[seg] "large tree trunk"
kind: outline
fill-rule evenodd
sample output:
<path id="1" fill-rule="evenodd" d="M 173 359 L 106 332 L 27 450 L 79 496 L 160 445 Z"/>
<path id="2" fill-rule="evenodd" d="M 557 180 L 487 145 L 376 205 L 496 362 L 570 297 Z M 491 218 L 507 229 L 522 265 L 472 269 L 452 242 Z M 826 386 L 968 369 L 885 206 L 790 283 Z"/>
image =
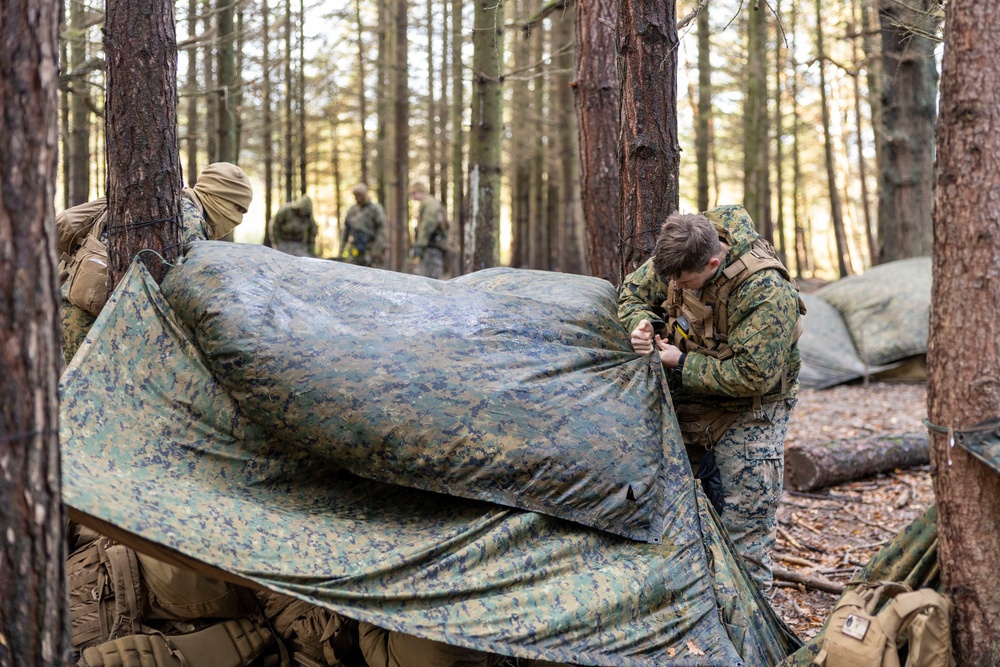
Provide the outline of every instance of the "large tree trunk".
<path id="1" fill-rule="evenodd" d="M 929 460 L 929 442 L 926 432 L 893 436 L 876 436 L 808 445 L 791 445 L 786 448 L 784 480 L 786 486 L 799 491 L 807 491 L 872 476 L 879 473 L 926 464 Z"/>
<path id="2" fill-rule="evenodd" d="M 217 82 L 215 100 L 217 119 L 218 146 L 217 161 L 235 162 L 235 136 L 234 101 L 235 85 L 234 18 L 234 0 L 217 0 L 216 13 L 217 36 L 216 43 L 216 62 Z"/>
<path id="3" fill-rule="evenodd" d="M 390 239 L 390 259 L 394 270 L 402 270 L 409 250 L 408 206 L 409 135 L 408 41 L 407 36 L 408 14 L 408 0 L 396 0 L 392 23 L 391 69 L 390 74 L 392 102 L 391 144 L 388 165 L 390 172 L 387 213 Z"/>
<path id="4" fill-rule="evenodd" d="M 262 78 L 263 148 L 263 155 L 265 176 L 264 181 L 264 214 L 265 228 L 263 244 L 271 248 L 272 244 L 269 230 L 273 207 L 274 176 L 273 171 L 274 164 L 273 143 L 272 86 L 270 67 L 270 12 L 267 0 L 262 0 L 261 8 L 262 22 Z"/>
<path id="5" fill-rule="evenodd" d="M 560 191 L 558 248 L 556 269 L 568 273 L 581 274 L 585 272 L 581 229 L 582 221 L 580 170 L 580 153 L 577 122 L 574 108 L 573 89 L 575 7 L 571 6 L 566 8 L 560 16 L 554 19 L 557 26 L 554 50 L 557 54 L 553 60 L 558 72 L 554 82 L 558 98 L 557 102 L 559 109 L 558 117 L 563 119 L 559 126 L 558 141 L 560 148 Z"/>
<path id="6" fill-rule="evenodd" d="M 530 125 L 526 120 L 531 112 L 529 81 L 525 74 L 530 66 L 530 34 L 522 30 L 513 33 L 512 55 L 513 68 L 508 77 L 510 89 L 510 104 L 508 118 L 510 136 L 507 142 L 511 175 L 511 218 L 512 230 L 510 267 L 525 268 L 528 264 L 528 245 L 531 210 L 530 188 L 531 158 L 533 146 L 531 139 L 532 131 Z M 511 13 L 518 17 L 527 15 L 528 0 L 517 0 L 510 4 Z"/>
<path id="7" fill-rule="evenodd" d="M 61 364 L 56 272 L 56 237 L 53 223 L 58 144 L 58 3 L 54 0 L 3 0 L 0 40 L 0 91 L 4 112 L 0 119 L 0 254 L 0 377 L 0 525 L 4 526 L 4 547 L 0 552 L 0 664 L 53 667 L 70 664 L 69 615 L 66 599 L 64 521 L 62 509 L 58 429 L 58 382 Z"/>
<path id="8" fill-rule="evenodd" d="M 462 25 L 462 0 L 451 0 L 451 41 L 452 45 L 451 60 L 451 78 L 452 88 L 451 111 L 451 132 L 452 152 L 451 156 L 452 202 L 451 212 L 452 233 L 456 235 L 458 251 L 452 260 L 452 275 L 458 275 L 464 271 L 463 261 L 465 244 L 464 169 L 463 161 L 464 133 L 462 121 L 464 106 L 464 89 L 461 51 L 463 42 Z"/>
<path id="9" fill-rule="evenodd" d="M 620 3 L 617 36 L 617 48 L 621 65 L 621 137 L 619 158 L 621 183 L 620 254 L 622 277 L 633 271 L 650 256 L 661 225 L 667 216 L 677 210 L 679 203 L 678 167 L 680 150 L 677 137 L 676 78 L 678 38 L 676 28 L 676 9 L 674 0 L 658 3 L 627 0 Z"/>
<path id="10" fill-rule="evenodd" d="M 933 242 L 931 214 L 933 198 L 932 186 L 938 74 L 934 55 L 936 41 L 922 35 L 937 33 L 940 23 L 937 12 L 937 0 L 919 0 L 906 4 L 891 0 L 881 0 L 880 7 L 884 78 L 882 96 L 883 131 L 881 184 L 879 202 L 879 262 L 930 254 Z"/>
<path id="11" fill-rule="evenodd" d="M 581 158 L 582 197 L 587 255 L 591 274 L 618 285 L 621 275 L 618 250 L 618 238 L 621 208 L 620 203 L 621 190 L 619 166 L 617 155 L 620 123 L 620 82 L 616 71 L 615 26 L 617 19 L 617 2 L 613 0 L 581 0 L 577 5 L 576 100 Z"/>
<path id="12" fill-rule="evenodd" d="M 85 25 L 87 18 L 87 11 L 81 2 L 70 2 L 70 24 L 72 29 L 70 43 L 70 71 L 72 75 L 71 116 L 71 134 L 69 148 L 69 199 L 65 204 L 67 208 L 89 201 L 90 189 L 90 155 L 89 151 L 90 133 L 90 117 L 87 81 L 87 75 L 82 73 L 86 58 L 87 31 Z"/>
<path id="13" fill-rule="evenodd" d="M 697 111 L 695 126 L 695 147 L 697 171 L 697 206 L 699 211 L 706 211 L 709 207 L 709 174 L 710 124 L 712 116 L 711 60 L 710 29 L 708 6 L 708 0 L 699 13 L 697 19 L 698 88 Z"/>
<path id="14" fill-rule="evenodd" d="M 816 16 L 816 36 L 819 71 L 820 97 L 824 138 L 824 150 L 828 189 L 831 209 L 831 220 L 835 235 L 838 269 L 840 278 L 853 274 L 851 265 L 840 196 L 836 181 L 836 173 L 833 154 L 833 142 L 831 132 L 831 122 L 825 75 L 825 54 L 820 0 L 815 1 Z"/>
<path id="15" fill-rule="evenodd" d="M 501 139 L 503 130 L 501 69 L 502 63 L 500 54 L 504 52 L 503 35 L 504 9 L 503 0 L 475 0 L 473 71 L 473 97 L 469 154 L 470 198 L 471 247 L 467 249 L 466 261 L 468 270 L 474 271 L 496 266 L 499 262 L 499 232 L 501 193 Z"/>
<path id="16" fill-rule="evenodd" d="M 117 284 L 141 249 L 153 250 L 139 255 L 155 280 L 160 282 L 168 269 L 164 262 L 172 264 L 179 255 L 181 234 L 180 207 L 181 173 L 176 126 L 176 37 L 172 0 L 109 0 L 105 29 L 105 48 L 108 78 L 107 113 L 108 188 L 108 234 L 109 294 Z"/>
<path id="17" fill-rule="evenodd" d="M 945 40 L 936 148 L 933 268 L 934 281 L 931 306 L 928 357 L 928 412 L 931 423 L 960 429 L 1000 415 L 1000 351 L 995 340 L 1000 327 L 1000 284 L 997 280 L 1000 237 L 996 183 L 1000 182 L 1000 57 L 994 38 L 1000 31 L 1000 6 L 978 0 L 950 0 L 946 7 Z M 954 647 L 959 665 L 999 665 L 1000 659 L 1000 589 L 995 578 L 1000 555 L 1000 476 L 959 447 L 951 447 L 947 434 L 933 434 L 931 455 L 934 487 L 938 503 L 939 551 L 943 587 L 955 605 Z"/>
<path id="18" fill-rule="evenodd" d="M 760 234 L 769 241 L 773 241 L 773 231 L 770 213 L 769 161 L 769 120 L 767 112 L 768 93 L 767 89 L 768 41 L 767 9 L 764 4 L 750 9 L 748 23 L 746 92 L 744 99 L 743 119 L 744 123 L 744 203 Z"/>

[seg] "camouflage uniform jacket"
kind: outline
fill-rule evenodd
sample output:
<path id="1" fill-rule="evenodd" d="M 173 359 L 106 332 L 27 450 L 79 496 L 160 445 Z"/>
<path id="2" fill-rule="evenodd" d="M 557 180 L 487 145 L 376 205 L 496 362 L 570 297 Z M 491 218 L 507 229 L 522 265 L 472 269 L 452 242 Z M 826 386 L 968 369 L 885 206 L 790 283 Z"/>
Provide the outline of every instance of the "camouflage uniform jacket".
<path id="1" fill-rule="evenodd" d="M 363 204 L 355 204 L 349 210 L 345 218 L 345 223 L 340 246 L 342 250 L 348 250 L 349 259 L 354 259 L 356 251 L 358 258 L 379 263 L 381 262 L 386 242 L 386 228 L 384 208 L 376 202 L 369 201 Z"/>
<path id="2" fill-rule="evenodd" d="M 311 213 L 301 214 L 297 213 L 292 204 L 286 204 L 281 207 L 271 221 L 271 238 L 275 243 L 283 242 L 303 244 L 309 252 L 313 252 L 318 229 L 317 225 Z"/>
<path id="3" fill-rule="evenodd" d="M 734 411 L 750 410 L 753 403 L 752 397 L 762 395 L 764 403 L 794 398 L 798 389 L 797 377 L 801 363 L 800 353 L 793 341 L 799 310 L 797 291 L 776 269 L 765 269 L 749 276 L 729 297 L 725 306 L 728 318 L 728 341 L 734 355 L 724 361 L 695 351 L 687 355 L 679 380 L 672 383 L 673 399 L 679 403 L 703 403 Z M 630 333 L 645 318 L 659 330 L 664 324 L 664 303 L 670 296 L 672 285 L 654 274 L 651 258 L 626 278 L 619 292 L 619 319 Z M 722 206 L 706 213 L 729 246 L 725 266 L 729 266 L 748 250 L 758 236 L 751 219 L 742 206 Z"/>
<path id="4" fill-rule="evenodd" d="M 447 229 L 444 216 L 444 212 L 440 203 L 428 194 L 422 201 L 418 210 L 418 220 L 414 247 L 424 248 L 429 247 L 445 250 L 447 246 Z"/>

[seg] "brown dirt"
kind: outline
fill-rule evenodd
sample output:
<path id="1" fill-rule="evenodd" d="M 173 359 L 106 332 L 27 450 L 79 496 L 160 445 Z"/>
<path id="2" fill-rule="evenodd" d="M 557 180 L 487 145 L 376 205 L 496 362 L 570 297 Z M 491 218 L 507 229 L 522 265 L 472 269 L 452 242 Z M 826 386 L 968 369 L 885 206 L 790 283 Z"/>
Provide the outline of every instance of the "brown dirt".
<path id="1" fill-rule="evenodd" d="M 774 559 L 775 567 L 824 578 L 840 584 L 846 583 L 880 548 L 934 501 L 929 470 L 925 467 L 883 474 L 873 478 L 844 484 L 807 494 L 785 490 L 778 512 L 779 531 Z M 926 414 L 926 384 L 899 384 L 873 383 L 866 387 L 860 384 L 840 386 L 825 390 L 802 390 L 789 424 L 786 444 L 818 442 L 871 435 L 908 433 L 923 430 L 921 420 Z M 819 631 L 839 596 L 777 579 L 769 597 L 776 611 L 803 640 L 810 638 Z"/>

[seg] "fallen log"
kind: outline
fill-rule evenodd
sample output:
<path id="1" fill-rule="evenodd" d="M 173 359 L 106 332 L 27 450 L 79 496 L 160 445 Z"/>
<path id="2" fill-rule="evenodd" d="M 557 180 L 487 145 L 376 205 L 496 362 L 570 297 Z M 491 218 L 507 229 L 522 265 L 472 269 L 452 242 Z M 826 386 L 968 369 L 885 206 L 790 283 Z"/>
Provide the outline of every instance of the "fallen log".
<path id="1" fill-rule="evenodd" d="M 822 576 L 816 575 L 810 575 L 781 568 L 772 567 L 773 579 L 801 584 L 806 587 L 838 595 L 842 594 L 845 590 L 845 586 L 832 581 Z"/>
<path id="2" fill-rule="evenodd" d="M 816 444 L 797 444 L 786 447 L 784 479 L 785 487 L 799 491 L 807 491 L 867 477 L 880 473 L 927 464 L 929 460 L 929 439 L 926 433 L 908 433 L 889 436 L 874 436 Z"/>

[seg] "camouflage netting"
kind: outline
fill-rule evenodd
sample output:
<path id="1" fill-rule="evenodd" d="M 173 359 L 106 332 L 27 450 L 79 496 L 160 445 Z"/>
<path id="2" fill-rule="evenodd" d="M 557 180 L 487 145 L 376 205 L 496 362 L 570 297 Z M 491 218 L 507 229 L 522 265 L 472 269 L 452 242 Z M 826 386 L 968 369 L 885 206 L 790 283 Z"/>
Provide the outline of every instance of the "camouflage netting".
<path id="1" fill-rule="evenodd" d="M 665 480 L 685 475 L 685 467 L 664 454 L 681 442 L 657 358 L 635 354 L 617 317 L 615 292 L 609 283 L 595 278 L 545 273 L 498 269 L 448 282 L 322 260 L 304 260 L 260 246 L 226 245 L 196 242 L 163 282 L 161 292 L 190 331 L 209 368 L 244 412 L 291 453 L 298 450 L 370 479 L 542 512 L 635 539 L 659 542 L 668 505 Z"/>
<path id="2" fill-rule="evenodd" d="M 509 655 L 593 665 L 706 666 L 773 665 L 800 645 L 757 593 L 688 470 L 666 478 L 662 544 L 634 541 L 550 516 L 373 481 L 347 473 L 328 457 L 291 443 L 254 422 L 211 373 L 202 354 L 142 266 L 133 266 L 62 377 L 61 431 L 64 500 L 76 516 L 112 525 L 158 555 L 181 554 L 235 577 L 386 628 L 446 643 Z M 627 367 L 658 403 L 663 384 L 649 381 L 645 358 L 601 367 Z M 684 470 L 685 452 L 670 438 L 664 439 L 665 468 Z M 494 273 L 463 278 L 463 299 L 477 280 L 511 287 L 521 282 Z M 405 275 L 414 294 L 450 288 Z M 331 325 L 326 345 L 347 355 L 350 344 Z M 570 348 L 559 338 L 535 340 L 540 356 L 546 347 Z M 386 412 L 395 406 L 370 389 L 365 393 Z M 466 355 L 482 354 L 482 338 L 470 338 Z M 254 249 L 226 245 L 249 258 L 261 259 Z M 550 276 L 523 272 L 550 284 L 539 295 L 557 287 Z M 288 363 L 297 364 L 313 352 L 304 347 Z M 370 305 L 354 314 L 370 324 Z M 577 351 L 578 370 L 589 368 L 587 358 Z M 559 304 L 539 301 L 556 318 Z M 404 332 L 417 325 L 411 318 L 400 323 Z M 570 403 L 566 417 L 581 417 Z M 350 310 L 349 295 L 338 306 Z M 411 371 L 418 383 L 421 364 Z M 244 282 L 231 285 L 242 294 Z"/>
<path id="3" fill-rule="evenodd" d="M 859 358 L 850 334 L 839 311 L 827 302 L 815 295 L 803 293 L 799 295 L 808 308 L 803 320 L 803 333 L 798 342 L 802 360 L 799 376 L 800 387 L 820 389 L 825 388 L 884 370 L 886 366 L 868 366 Z"/>
<path id="4" fill-rule="evenodd" d="M 861 275 L 844 278 L 815 291 L 815 295 L 835 307 L 842 315 L 853 340 L 858 355 L 863 362 L 872 366 L 891 363 L 912 356 L 926 353 L 928 340 L 929 314 L 931 290 L 931 259 L 926 256 L 887 263 L 873 267 Z"/>

